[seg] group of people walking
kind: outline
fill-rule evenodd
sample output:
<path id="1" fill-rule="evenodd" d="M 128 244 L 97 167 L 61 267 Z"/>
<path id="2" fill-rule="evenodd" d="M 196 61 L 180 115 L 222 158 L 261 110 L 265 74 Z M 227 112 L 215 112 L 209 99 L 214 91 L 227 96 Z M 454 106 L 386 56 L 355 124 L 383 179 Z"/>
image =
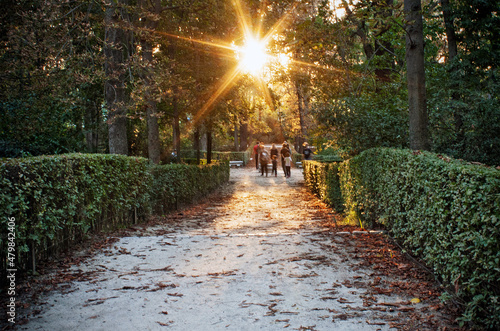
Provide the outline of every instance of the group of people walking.
<path id="1" fill-rule="evenodd" d="M 266 149 L 263 142 L 257 142 L 253 148 L 253 152 L 255 159 L 256 169 L 259 170 L 260 165 L 261 177 L 265 173 L 267 178 L 268 174 L 268 164 L 271 163 L 272 165 L 271 175 L 277 176 L 278 157 L 280 157 L 284 173 L 287 178 L 291 176 L 291 162 L 292 164 L 291 151 L 289 145 L 286 141 L 282 144 L 280 152 L 274 143 L 269 151 Z"/>

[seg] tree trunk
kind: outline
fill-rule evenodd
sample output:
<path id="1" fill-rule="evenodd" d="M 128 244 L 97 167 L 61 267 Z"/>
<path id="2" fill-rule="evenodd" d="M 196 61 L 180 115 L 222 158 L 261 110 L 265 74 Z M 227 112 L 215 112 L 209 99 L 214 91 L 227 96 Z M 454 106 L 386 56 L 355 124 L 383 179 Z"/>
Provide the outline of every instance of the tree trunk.
<path id="1" fill-rule="evenodd" d="M 211 164 L 212 160 L 212 134 L 211 129 L 207 129 L 206 135 L 207 141 L 207 164 Z"/>
<path id="2" fill-rule="evenodd" d="M 160 161 L 160 149 L 159 128 L 157 114 L 157 106 L 154 101 L 150 101 L 147 110 L 147 119 L 148 141 L 148 156 L 151 162 L 158 164 Z"/>
<path id="3" fill-rule="evenodd" d="M 178 156 L 179 161 L 181 157 L 181 146 L 180 129 L 179 118 L 181 113 L 179 107 L 178 100 L 179 88 L 174 84 L 172 88 L 172 97 L 173 119 L 173 144 Z M 169 44 L 167 50 L 169 56 L 173 61 L 176 56 L 177 45 L 174 39 Z M 175 74 L 173 67 L 170 70 L 172 77 L 176 75 Z"/>
<path id="4" fill-rule="evenodd" d="M 308 133 L 306 122 L 307 110 L 307 103 L 305 99 L 301 90 L 300 83 L 297 82 L 295 83 L 297 99 L 299 116 L 300 128 L 300 134 L 302 138 L 303 138 L 307 137 Z"/>
<path id="5" fill-rule="evenodd" d="M 174 126 L 174 145 L 177 152 L 178 159 L 180 160 L 181 156 L 181 138 L 180 125 L 180 121 L 179 117 L 180 115 L 180 111 L 178 105 L 178 97 L 177 95 L 178 91 L 176 87 L 174 87 L 173 90 L 173 98 Z"/>
<path id="6" fill-rule="evenodd" d="M 176 151 L 178 159 L 180 160 L 181 154 L 181 144 L 180 133 L 179 114 L 175 111 L 174 116 L 172 121 L 173 129 L 173 133 L 174 147 Z M 175 106 L 176 102 L 174 104 L 174 109 L 176 108 Z M 174 100 L 176 100 L 175 97 Z"/>
<path id="7" fill-rule="evenodd" d="M 125 84 L 126 73 L 124 68 L 125 64 L 127 45 L 127 40 L 125 32 L 118 27 L 120 20 L 124 19 L 124 9 L 114 3 L 106 10 L 105 21 L 105 44 L 104 48 L 105 62 L 105 71 L 107 78 L 105 85 L 105 100 L 108 111 L 108 126 L 109 152 L 112 154 L 128 154 L 127 128 L 127 102 Z M 121 0 L 117 3 L 123 6 L 127 4 L 127 0 Z"/>
<path id="8" fill-rule="evenodd" d="M 428 121 L 426 101 L 425 79 L 424 56 L 423 21 L 422 17 L 421 0 L 404 0 L 404 10 L 406 17 L 407 24 L 406 29 L 406 54 L 407 74 L 409 107 L 409 125 L 410 147 L 415 150 L 428 150 L 430 147 L 428 135 Z"/>
<path id="9" fill-rule="evenodd" d="M 152 42 L 147 38 L 151 37 L 144 33 L 141 40 L 142 52 L 144 64 L 144 72 L 143 76 L 145 87 L 146 112 L 148 136 L 148 156 L 151 161 L 157 165 L 160 161 L 160 149 L 159 128 L 157 114 L 157 105 L 153 95 L 152 94 L 152 77 L 153 73 L 151 72 L 153 64 L 153 51 Z M 154 7 L 149 10 L 147 8 L 147 4 L 145 0 L 139 1 L 139 5 L 144 13 L 151 12 L 158 16 L 161 12 L 161 5 L 159 0 L 154 0 Z M 145 17 L 142 17 L 141 21 L 147 29 L 153 30 L 158 26 L 157 21 L 151 20 Z"/>
<path id="10" fill-rule="evenodd" d="M 147 68 L 144 75 L 145 87 L 145 92 L 146 110 L 148 141 L 148 156 L 151 161 L 157 165 L 160 161 L 160 149 L 159 128 L 157 114 L 157 105 L 151 93 L 151 74 Z M 153 62 L 152 47 L 151 43 L 145 40 L 141 41 L 143 55 L 143 59 L 145 62 L 146 68 L 150 67 L 149 64 Z"/>
<path id="11" fill-rule="evenodd" d="M 452 14 L 450 5 L 448 0 L 441 0 L 441 5 L 443 9 L 443 15 L 446 31 L 447 41 L 448 45 L 449 59 L 452 60 L 455 58 L 458 52 L 456 36 L 454 26 Z"/>
<path id="12" fill-rule="evenodd" d="M 239 134 L 238 130 L 239 126 L 238 119 L 237 116 L 234 125 L 234 147 L 235 151 L 239 152 Z"/>
<path id="13" fill-rule="evenodd" d="M 88 153 L 99 153 L 99 140 L 101 129 L 101 120 L 100 116 L 101 106 L 96 100 L 86 103 L 86 106 L 84 119 L 85 133 L 86 149 Z"/>
<path id="14" fill-rule="evenodd" d="M 382 0 L 378 5 L 378 9 L 376 13 L 376 18 L 382 21 L 383 23 L 381 31 L 376 34 L 375 45 L 376 49 L 375 53 L 379 58 L 383 67 L 378 67 L 375 69 L 375 73 L 378 80 L 387 82 L 391 80 L 391 73 L 395 66 L 395 57 L 393 56 L 394 50 L 391 42 L 381 37 L 389 30 L 392 25 L 393 9 L 392 5 L 395 1 L 391 0 Z"/>
<path id="15" fill-rule="evenodd" d="M 446 31 L 447 40 L 449 56 L 449 61 L 451 61 L 458 55 L 457 40 L 454 25 L 451 9 L 451 7 L 448 0 L 441 0 L 441 3 L 443 11 L 443 15 Z M 454 142 L 458 145 L 465 140 L 465 135 L 463 131 L 463 117 L 461 111 L 452 106 L 453 108 L 455 132 L 456 137 Z M 453 90 L 452 95 L 452 101 L 458 101 L 460 98 L 459 93 Z M 454 90 L 457 88 L 456 83 L 452 82 L 451 88 Z M 450 73 L 452 73 L 456 70 L 453 66 Z"/>
<path id="16" fill-rule="evenodd" d="M 194 146 L 196 153 L 197 164 L 198 164 L 199 166 L 201 157 L 200 148 L 200 130 L 198 126 L 197 125 L 194 134 Z"/>
<path id="17" fill-rule="evenodd" d="M 246 151 L 246 150 L 248 146 L 248 123 L 241 123 L 240 121 L 240 130 L 239 128 L 240 134 L 240 145 L 239 150 L 242 151 Z"/>

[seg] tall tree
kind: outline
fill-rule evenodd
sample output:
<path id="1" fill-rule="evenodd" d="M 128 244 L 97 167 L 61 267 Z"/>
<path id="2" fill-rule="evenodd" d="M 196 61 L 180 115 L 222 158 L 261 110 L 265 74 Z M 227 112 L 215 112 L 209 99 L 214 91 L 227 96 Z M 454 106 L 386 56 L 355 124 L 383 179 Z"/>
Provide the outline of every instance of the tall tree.
<path id="1" fill-rule="evenodd" d="M 453 60 L 458 54 L 457 39 L 455 31 L 453 15 L 451 6 L 449 0 L 440 0 L 443 12 L 443 17 L 445 25 L 446 31 L 447 42 L 448 46 L 449 60 Z"/>
<path id="2" fill-rule="evenodd" d="M 119 0 L 108 3 L 105 16 L 105 45 L 104 52 L 106 60 L 105 68 L 107 79 L 105 83 L 105 99 L 108 112 L 108 120 L 109 152 L 112 154 L 128 154 L 127 128 L 127 111 L 128 101 L 126 87 L 126 63 L 130 49 L 128 37 L 130 33 L 124 29 L 124 22 L 130 22 L 128 11 L 129 0 Z"/>
<path id="3" fill-rule="evenodd" d="M 446 63 L 447 74 L 438 84 L 442 87 L 446 77 L 448 81 L 448 89 L 447 104 L 440 104 L 440 112 L 446 109 L 449 113 L 448 123 L 439 123 L 441 128 L 444 124 L 455 129 L 448 133 L 443 129 L 437 134 L 438 146 L 439 150 L 460 158 L 495 165 L 500 163 L 500 137 L 497 133 L 500 129 L 500 100 L 498 92 L 500 84 L 500 17 L 498 16 L 499 0 L 490 1 L 476 0 L 452 0 L 447 6 L 442 2 L 443 16 L 445 20 L 450 62 Z M 453 42 L 449 37 L 453 37 L 453 30 L 456 37 L 456 54 L 453 58 Z M 438 95 L 438 102 L 442 102 L 444 95 Z"/>
<path id="4" fill-rule="evenodd" d="M 240 120 L 239 137 L 240 138 L 239 143 L 240 143 L 239 148 L 240 151 L 245 151 L 248 147 L 248 124 L 246 121 Z"/>
<path id="5" fill-rule="evenodd" d="M 88 151 L 95 152 L 97 143 L 101 141 L 97 134 L 88 134 L 93 131 L 97 133 L 102 117 L 97 116 L 102 110 L 102 64 L 101 60 L 103 31 L 102 27 L 103 17 L 101 9 L 94 1 L 80 0 L 70 2 L 48 1 L 16 1 L 2 7 L 6 14 L 1 21 L 0 73 L 0 156 L 19 156 L 24 153 L 33 155 L 75 152 L 85 152 L 85 138 L 87 138 Z"/>
<path id="6" fill-rule="evenodd" d="M 441 4 L 443 12 L 443 17 L 445 25 L 446 36 L 448 49 L 448 56 L 449 62 L 453 62 L 458 54 L 457 38 L 455 30 L 452 9 L 449 0 L 441 0 Z M 463 124 L 463 116 L 461 112 L 457 107 L 453 107 L 455 108 L 453 112 L 455 129 L 456 139 L 456 143 L 457 145 L 462 143 L 464 139 Z M 452 94 L 452 102 L 457 102 L 460 98 L 459 94 L 455 90 Z M 456 82 L 452 80 L 452 89 L 456 89 Z M 453 72 L 457 70 L 457 66 L 452 66 L 451 71 Z"/>
<path id="7" fill-rule="evenodd" d="M 430 146 L 428 134 L 428 120 L 426 99 L 425 78 L 424 53 L 424 45 L 423 24 L 421 0 L 404 0 L 404 11 L 406 15 L 406 55 L 409 109 L 409 128 L 410 148 L 417 150 L 429 150 Z"/>
<path id="8" fill-rule="evenodd" d="M 153 68 L 154 64 L 153 57 L 153 39 L 150 31 L 154 31 L 158 26 L 158 18 L 162 11 L 161 0 L 156 0 L 152 1 L 140 0 L 138 3 L 142 15 L 141 19 L 143 30 L 140 34 L 141 38 L 141 46 L 143 65 L 143 77 L 145 86 L 144 90 L 145 98 L 146 116 L 148 136 L 148 156 L 151 161 L 156 164 L 160 162 L 160 147 L 157 103 L 155 99 L 154 88 L 154 83 Z M 148 1 L 152 5 L 148 7 Z"/>

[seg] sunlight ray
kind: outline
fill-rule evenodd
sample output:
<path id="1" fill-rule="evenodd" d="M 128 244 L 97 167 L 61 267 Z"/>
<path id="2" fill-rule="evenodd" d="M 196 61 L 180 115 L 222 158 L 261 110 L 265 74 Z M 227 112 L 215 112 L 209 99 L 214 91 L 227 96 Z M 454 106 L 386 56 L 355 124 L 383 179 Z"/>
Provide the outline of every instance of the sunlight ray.
<path id="1" fill-rule="evenodd" d="M 235 55 L 235 51 L 240 53 L 241 58 L 238 63 L 221 78 L 218 84 L 213 87 L 214 93 L 207 95 L 207 98 L 201 97 L 199 102 L 204 102 L 203 106 L 197 111 L 191 123 L 193 125 L 197 124 L 210 113 L 217 101 L 228 93 L 237 80 L 246 74 L 250 74 L 254 79 L 255 86 L 261 91 L 267 105 L 272 109 L 274 109 L 273 99 L 266 82 L 261 73 L 262 67 L 271 61 L 275 61 L 279 63 L 283 62 L 279 55 L 274 55 L 266 54 L 266 46 L 276 34 L 279 34 L 285 27 L 290 17 L 296 10 L 298 3 L 295 3 L 267 32 L 262 38 L 260 37 L 262 33 L 264 18 L 263 12 L 267 3 L 266 1 L 262 2 L 261 7 L 261 15 L 254 31 L 254 28 L 246 15 L 240 0 L 234 0 L 234 5 L 240 30 L 245 41 L 246 45 L 241 47 L 221 41 L 209 41 L 192 38 L 164 32 L 153 31 L 167 37 L 182 40 L 192 43 L 194 48 L 194 43 L 216 48 L 214 49 L 196 49 L 207 53 L 212 54 L 220 58 L 227 58 L 236 60 Z M 288 65 L 295 64 L 299 67 L 307 67 L 335 72 L 346 72 L 346 70 L 297 60 L 289 59 Z M 261 48 L 260 53 L 254 52 L 252 49 Z M 245 46 L 247 49 L 246 56 L 250 58 L 245 61 Z"/>
<path id="2" fill-rule="evenodd" d="M 240 1 L 236 0 L 234 3 L 236 10 L 239 25 L 244 37 L 245 37 L 250 34 L 251 31 L 250 24 L 247 20 Z"/>
<path id="3" fill-rule="evenodd" d="M 155 33 L 163 35 L 165 36 L 183 40 L 186 41 L 200 44 L 223 49 L 233 52 L 234 52 L 234 48 L 231 44 L 221 42 L 219 43 L 207 41 L 202 40 L 189 37 L 185 37 L 174 34 L 172 34 L 164 32 L 157 32 Z"/>
<path id="4" fill-rule="evenodd" d="M 273 36 L 277 33 L 281 32 L 281 31 L 284 27 L 286 21 L 289 17 L 295 10 L 298 4 L 296 3 L 295 3 L 292 8 L 275 23 L 269 30 L 263 38 L 264 42 L 267 44 Z"/>
<path id="5" fill-rule="evenodd" d="M 219 86 L 202 107 L 197 111 L 192 124 L 196 125 L 205 115 L 208 112 L 212 109 L 214 104 L 219 98 L 224 96 L 229 90 L 231 86 L 235 81 L 241 75 L 241 71 L 239 67 L 240 66 L 236 66 L 224 76 Z"/>
<path id="6" fill-rule="evenodd" d="M 275 109 L 272 97 L 269 91 L 269 88 L 263 79 L 259 78 L 258 77 L 257 82 L 260 92 L 261 90 L 264 94 L 264 96 L 266 103 L 270 108 L 270 109 L 274 111 Z"/>
<path id="7" fill-rule="evenodd" d="M 290 58 L 290 63 L 300 65 L 298 66 L 309 67 L 319 69 L 336 72 L 344 72 L 349 71 L 350 73 L 354 73 L 352 71 L 340 68 L 333 67 L 329 67 L 324 65 L 316 64 L 302 61 L 291 59 Z"/>
<path id="8" fill-rule="evenodd" d="M 262 74 L 263 69 L 269 60 L 270 58 L 266 50 L 266 44 L 256 38 L 257 37 L 247 36 L 245 41 L 245 45 L 238 49 L 240 53 L 239 64 L 241 70 L 251 74 L 254 76 L 258 76 Z"/>
<path id="9" fill-rule="evenodd" d="M 260 13 L 258 22 L 255 33 L 256 33 L 257 36 L 260 36 L 262 33 L 263 24 L 264 20 L 264 16 L 263 14 L 264 10 L 267 6 L 267 0 L 265 0 L 261 2 Z"/>

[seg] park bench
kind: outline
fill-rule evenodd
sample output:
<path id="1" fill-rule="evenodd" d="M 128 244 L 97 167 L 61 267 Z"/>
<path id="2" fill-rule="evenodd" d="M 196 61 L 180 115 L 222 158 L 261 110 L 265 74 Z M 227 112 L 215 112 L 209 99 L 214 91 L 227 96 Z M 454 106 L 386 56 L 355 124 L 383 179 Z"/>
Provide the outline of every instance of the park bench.
<path id="1" fill-rule="evenodd" d="M 230 167 L 239 167 L 243 166 L 243 161 L 229 161 Z"/>

